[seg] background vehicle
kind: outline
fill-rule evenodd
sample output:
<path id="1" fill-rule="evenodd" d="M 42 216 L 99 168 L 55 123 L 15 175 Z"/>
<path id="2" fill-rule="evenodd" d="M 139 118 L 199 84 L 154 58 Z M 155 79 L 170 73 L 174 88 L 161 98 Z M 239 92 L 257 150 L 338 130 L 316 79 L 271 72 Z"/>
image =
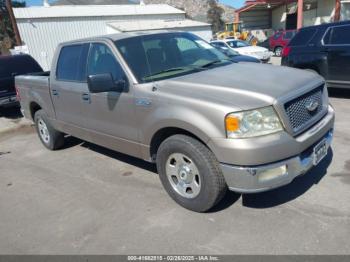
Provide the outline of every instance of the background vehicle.
<path id="1" fill-rule="evenodd" d="M 242 55 L 250 56 L 258 59 L 265 63 L 269 61 L 271 57 L 271 52 L 267 49 L 263 47 L 257 46 L 252 46 L 247 43 L 247 42 L 240 40 L 230 39 L 227 39 L 223 40 L 215 40 L 211 42 L 217 45 L 220 45 L 225 46 L 237 52 Z"/>
<path id="2" fill-rule="evenodd" d="M 229 48 L 225 46 L 225 44 L 218 42 L 212 42 L 211 45 L 216 48 L 220 51 L 224 53 L 226 56 L 230 57 L 231 60 L 235 62 L 249 62 L 260 63 L 262 62 L 258 59 L 250 56 L 242 55 L 232 49 Z"/>
<path id="3" fill-rule="evenodd" d="M 50 74 L 16 76 L 16 83 L 21 99 L 23 114 L 35 122 L 39 137 L 44 146 L 52 150 L 60 148 L 64 142 L 64 134 L 68 134 L 144 160 L 156 163 L 160 179 L 168 194 L 183 207 L 200 212 L 207 211 L 220 201 L 228 188 L 236 192 L 253 193 L 265 191 L 290 183 L 293 179 L 319 163 L 326 156 L 331 142 L 335 111 L 329 105 L 323 78 L 310 72 L 253 63 L 234 63 L 226 56 L 195 35 L 189 33 L 164 31 L 155 33 L 147 32 L 111 35 L 63 43 L 57 49 Z"/>
<path id="4" fill-rule="evenodd" d="M 252 45 L 256 45 L 258 43 L 258 39 L 248 31 L 242 30 L 242 22 L 235 22 L 231 23 L 226 23 L 225 26 L 225 31 L 219 32 L 216 35 L 216 39 L 222 40 L 225 39 L 236 39 L 245 41 Z"/>
<path id="5" fill-rule="evenodd" d="M 291 41 L 288 46 L 284 48 L 282 56 L 282 65 L 303 69 L 313 70 L 325 78 L 329 87 L 350 88 L 350 21 L 346 21 L 344 22 L 333 23 L 303 28 L 299 31 Z"/>
<path id="6" fill-rule="evenodd" d="M 39 65 L 31 56 L 27 55 L 16 55 L 12 56 L 0 56 L 0 106 L 9 106 L 17 104 L 15 85 L 15 75 L 21 75 L 29 73 L 38 72 L 42 72 L 43 70 Z"/>
<path id="7" fill-rule="evenodd" d="M 273 35 L 269 38 L 269 44 L 270 50 L 272 50 L 276 56 L 280 57 L 282 55 L 282 51 L 285 46 L 287 46 L 291 39 L 293 38 L 297 31 L 295 30 L 280 30 L 282 31 L 278 31 Z"/>

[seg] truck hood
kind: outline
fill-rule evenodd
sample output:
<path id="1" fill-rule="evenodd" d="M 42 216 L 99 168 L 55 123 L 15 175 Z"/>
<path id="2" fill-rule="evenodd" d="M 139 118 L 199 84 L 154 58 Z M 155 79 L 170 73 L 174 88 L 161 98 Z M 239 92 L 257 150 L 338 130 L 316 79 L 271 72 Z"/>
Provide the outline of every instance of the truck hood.
<path id="1" fill-rule="evenodd" d="M 303 70 L 280 66 L 276 66 L 253 63 L 236 63 L 228 65 L 214 68 L 199 72 L 162 81 L 159 82 L 159 87 L 164 87 L 168 92 L 188 98 L 199 99 L 224 106 L 234 106 L 240 109 L 245 110 L 272 105 L 281 99 L 286 100 L 290 97 L 294 97 L 302 92 L 310 90 L 324 83 L 323 78 L 315 73 Z"/>

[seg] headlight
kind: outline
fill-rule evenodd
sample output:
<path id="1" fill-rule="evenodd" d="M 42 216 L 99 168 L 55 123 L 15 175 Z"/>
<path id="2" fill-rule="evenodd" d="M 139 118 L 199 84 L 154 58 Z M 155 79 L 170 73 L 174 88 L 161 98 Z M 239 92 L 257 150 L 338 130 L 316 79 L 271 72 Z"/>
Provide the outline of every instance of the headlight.
<path id="1" fill-rule="evenodd" d="M 265 135 L 277 132 L 283 130 L 282 124 L 272 106 L 263 108 L 247 111 L 238 112 L 227 115 L 225 120 L 227 137 L 230 138 L 245 138 Z"/>

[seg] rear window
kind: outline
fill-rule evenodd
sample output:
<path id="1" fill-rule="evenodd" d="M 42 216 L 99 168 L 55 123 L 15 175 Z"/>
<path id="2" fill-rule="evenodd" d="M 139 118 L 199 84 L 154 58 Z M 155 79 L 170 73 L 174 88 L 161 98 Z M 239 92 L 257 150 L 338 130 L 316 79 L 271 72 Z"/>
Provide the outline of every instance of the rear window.
<path id="1" fill-rule="evenodd" d="M 317 33 L 317 29 L 315 28 L 307 28 L 300 30 L 292 39 L 289 45 L 290 46 L 302 46 L 307 45 L 310 41 L 315 35 Z"/>
<path id="2" fill-rule="evenodd" d="M 57 80 L 76 81 L 81 82 L 86 80 L 86 63 L 89 47 L 88 43 L 83 45 L 78 45 L 66 46 L 62 48 L 59 56 L 56 73 Z"/>
<path id="3" fill-rule="evenodd" d="M 1 78 L 10 77 L 14 75 L 20 75 L 30 73 L 42 72 L 43 71 L 39 64 L 30 56 L 28 55 L 15 55 L 13 56 L 8 57 L 1 59 L 0 60 L 0 76 Z"/>

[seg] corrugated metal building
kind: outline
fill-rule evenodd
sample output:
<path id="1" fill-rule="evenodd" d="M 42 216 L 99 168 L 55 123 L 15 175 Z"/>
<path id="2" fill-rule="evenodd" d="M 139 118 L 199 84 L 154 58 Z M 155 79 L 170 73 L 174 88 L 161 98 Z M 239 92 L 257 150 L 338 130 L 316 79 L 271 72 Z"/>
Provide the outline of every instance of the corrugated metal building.
<path id="1" fill-rule="evenodd" d="M 22 39 L 27 47 L 30 54 L 46 69 L 50 68 L 52 59 L 56 46 L 61 42 L 82 38 L 100 35 L 123 32 L 160 29 L 189 31 L 194 33 L 207 40 L 209 40 L 212 36 L 210 24 L 200 22 L 186 19 L 185 12 L 167 5 L 159 4 L 161 5 L 89 5 L 79 6 L 75 5 L 67 6 L 34 7 L 26 8 L 15 8 L 14 12 Z"/>

